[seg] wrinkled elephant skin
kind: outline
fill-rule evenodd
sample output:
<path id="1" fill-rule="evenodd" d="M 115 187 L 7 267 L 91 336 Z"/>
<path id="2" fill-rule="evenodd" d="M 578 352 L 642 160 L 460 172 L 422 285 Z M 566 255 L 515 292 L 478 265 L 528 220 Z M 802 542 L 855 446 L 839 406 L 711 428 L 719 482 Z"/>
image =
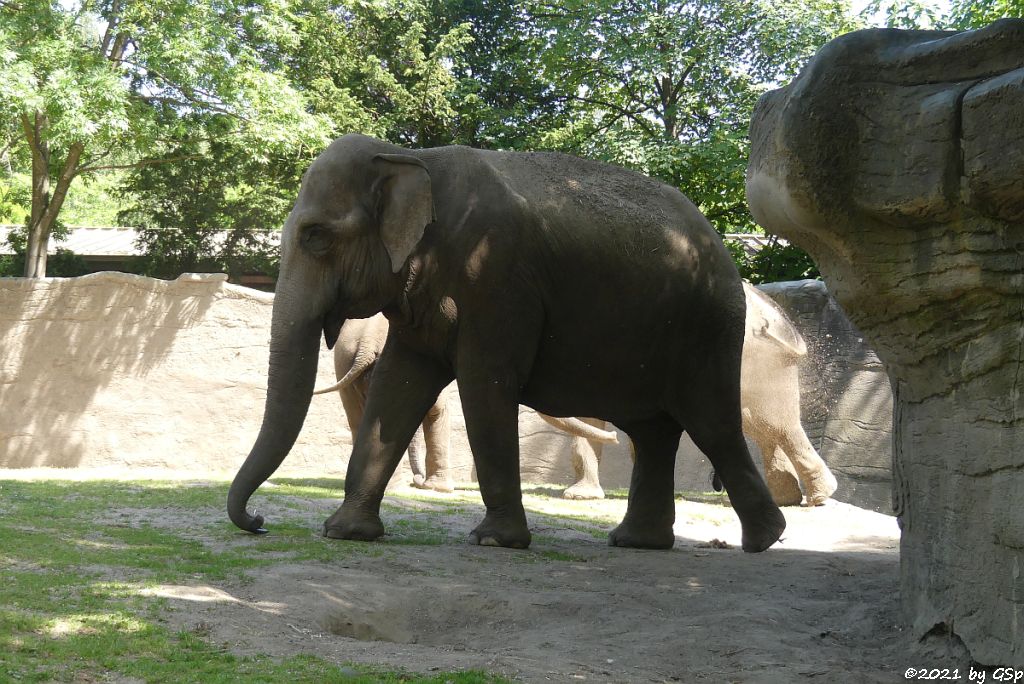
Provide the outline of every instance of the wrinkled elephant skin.
<path id="1" fill-rule="evenodd" d="M 486 514 L 469 538 L 471 542 L 525 548 L 531 539 L 522 502 L 519 469 L 518 404 L 555 416 L 585 415 L 611 421 L 629 435 L 637 451 L 626 516 L 609 538 L 615 545 L 665 547 L 674 539 L 673 467 L 677 444 L 684 427 L 720 474 L 742 526 L 744 550 L 761 552 L 779 539 L 786 523 L 751 459 L 742 436 L 739 383 L 745 300 L 739 275 L 717 233 L 693 205 L 676 190 L 626 170 L 557 154 L 491 152 L 455 147 L 411 151 L 356 134 L 335 141 L 309 168 L 282 234 L 282 262 L 274 308 L 267 404 L 260 435 L 229 490 L 228 513 L 240 528 L 252 530 L 261 522 L 244 510 L 251 493 L 282 463 L 302 425 L 313 389 L 320 330 L 331 347 L 346 320 L 384 312 L 391 328 L 376 366 L 348 467 L 343 504 L 324 524 L 328 537 L 368 539 L 384 532 L 378 513 L 387 483 L 418 427 L 444 387 L 456 378 Z"/>

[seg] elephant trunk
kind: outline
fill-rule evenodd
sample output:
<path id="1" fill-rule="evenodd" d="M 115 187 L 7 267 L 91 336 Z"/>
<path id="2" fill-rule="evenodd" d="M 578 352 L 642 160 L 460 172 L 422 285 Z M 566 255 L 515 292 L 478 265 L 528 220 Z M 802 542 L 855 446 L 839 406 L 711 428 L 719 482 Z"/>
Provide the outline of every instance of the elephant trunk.
<path id="1" fill-rule="evenodd" d="M 274 304 L 271 338 L 267 397 L 262 425 L 254 446 L 233 480 L 228 495 L 228 514 L 233 523 L 241 529 L 258 534 L 264 533 L 262 516 L 250 514 L 245 507 L 252 493 L 277 470 L 293 446 L 303 425 L 310 404 L 316 376 L 323 318 L 298 319 L 289 312 L 292 308 L 279 295 Z"/>

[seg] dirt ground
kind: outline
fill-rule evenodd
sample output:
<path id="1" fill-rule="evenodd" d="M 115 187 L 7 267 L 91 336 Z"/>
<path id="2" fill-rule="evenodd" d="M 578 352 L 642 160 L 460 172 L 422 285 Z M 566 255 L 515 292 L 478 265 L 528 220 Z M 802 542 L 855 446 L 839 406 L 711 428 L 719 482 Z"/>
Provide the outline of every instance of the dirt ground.
<path id="1" fill-rule="evenodd" d="M 481 668 L 522 681 L 681 682 L 896 682 L 909 665 L 898 624 L 898 528 L 894 518 L 835 502 L 816 508 L 784 508 L 789 527 L 782 541 L 762 555 L 739 551 L 740 527 L 731 509 L 710 496 L 677 500 L 676 545 L 670 552 L 608 548 L 604 535 L 625 512 L 625 498 L 588 502 L 561 500 L 559 488 L 532 487 L 525 499 L 535 540 L 528 551 L 472 547 L 464 539 L 483 514 L 478 492 L 468 490 L 449 496 L 402 489 L 386 499 L 383 518 L 389 529 L 401 521 L 429 520 L 431 529 L 442 529 L 442 543 L 427 546 L 388 538 L 337 566 L 317 562 L 281 563 L 232 582 L 158 587 L 152 593 L 169 598 L 171 625 L 196 632 L 241 654 L 264 653 L 280 656 L 309 653 L 339 662 L 368 663 L 423 672 Z M 337 502 L 311 498 L 301 502 L 312 531 L 335 509 Z M 262 506 L 271 534 L 249 538 L 254 545 L 273 537 L 274 508 Z M 181 525 L 181 510 L 166 516 Z"/>

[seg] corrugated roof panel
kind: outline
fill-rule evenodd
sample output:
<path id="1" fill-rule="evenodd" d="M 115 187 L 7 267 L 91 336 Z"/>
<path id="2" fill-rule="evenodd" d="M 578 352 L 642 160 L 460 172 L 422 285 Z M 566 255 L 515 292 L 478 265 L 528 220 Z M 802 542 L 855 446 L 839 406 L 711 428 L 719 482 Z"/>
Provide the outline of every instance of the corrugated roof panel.
<path id="1" fill-rule="evenodd" d="M 73 227 L 67 240 L 58 245 L 83 256 L 136 256 L 142 253 L 135 247 L 136 229 L 128 227 Z M 768 236 L 753 234 L 734 234 L 726 234 L 725 239 L 740 242 L 749 256 L 755 254 L 766 246 L 769 240 Z M 0 254 L 11 254 L 12 250 L 6 244 L 6 239 L 10 230 L 17 227 L 9 225 L 0 225 Z M 52 240 L 48 250 L 51 255 L 56 251 Z M 280 234 L 275 232 L 271 235 L 275 243 Z M 780 238 L 779 243 L 783 245 L 788 243 Z"/>

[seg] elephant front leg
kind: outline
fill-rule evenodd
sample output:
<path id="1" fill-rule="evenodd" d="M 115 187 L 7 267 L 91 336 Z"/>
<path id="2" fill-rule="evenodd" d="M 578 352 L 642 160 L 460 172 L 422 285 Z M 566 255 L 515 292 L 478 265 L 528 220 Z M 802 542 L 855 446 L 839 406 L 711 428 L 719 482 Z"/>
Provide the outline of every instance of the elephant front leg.
<path id="1" fill-rule="evenodd" d="M 421 488 L 427 478 L 426 459 L 427 448 L 421 425 L 416 431 L 407 451 L 410 469 L 413 475 L 413 479 L 412 486 Z"/>
<path id="2" fill-rule="evenodd" d="M 670 549 L 676 541 L 673 528 L 675 517 L 674 482 L 675 456 L 682 430 L 677 424 L 668 419 L 656 419 L 642 424 L 621 426 L 633 441 L 634 461 L 627 510 L 624 520 L 609 534 L 609 545 L 613 546 L 654 549 Z"/>
<path id="3" fill-rule="evenodd" d="M 425 480 L 416 486 L 444 493 L 454 492 L 454 483 L 449 459 L 451 428 L 448 406 L 448 391 L 446 390 L 427 414 L 423 424 L 425 443 Z"/>
<path id="4" fill-rule="evenodd" d="M 364 414 L 358 430 L 345 481 L 345 497 L 341 507 L 324 522 L 324 536 L 337 539 L 372 540 L 382 536 L 385 531 L 379 515 L 380 506 L 387 485 L 420 423 L 442 389 L 451 379 L 451 375 L 431 361 L 395 345 L 389 345 L 382 354 L 369 390 Z"/>
<path id="5" fill-rule="evenodd" d="M 475 544 L 516 548 L 528 548 L 531 539 L 522 502 L 519 462 L 518 425 L 518 396 L 515 383 L 504 379 L 501 373 L 489 374 L 469 380 L 458 378 L 467 431 L 482 496 L 486 509 L 485 519 L 471 532 L 470 542 Z"/>
<path id="6" fill-rule="evenodd" d="M 599 467 L 603 445 L 578 436 L 573 436 L 571 444 L 571 455 L 576 481 L 563 492 L 563 497 L 569 499 L 603 499 L 605 495 L 599 479 Z M 601 420 L 580 418 L 580 419 L 601 429 L 605 429 L 605 421 Z"/>

